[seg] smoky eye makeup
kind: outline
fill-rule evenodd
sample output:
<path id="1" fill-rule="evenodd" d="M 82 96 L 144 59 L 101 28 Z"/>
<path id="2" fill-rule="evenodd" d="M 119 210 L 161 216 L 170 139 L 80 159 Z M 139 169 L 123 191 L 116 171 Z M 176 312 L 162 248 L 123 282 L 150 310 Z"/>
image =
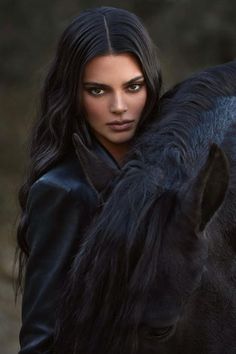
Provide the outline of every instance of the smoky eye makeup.
<path id="1" fill-rule="evenodd" d="M 135 93 L 136 92 L 140 91 L 145 84 L 144 80 L 141 81 L 135 82 L 134 82 L 128 85 L 127 88 L 128 91 L 131 92 Z"/>
<path id="2" fill-rule="evenodd" d="M 131 92 L 137 92 L 144 86 L 146 85 L 145 80 L 143 76 L 140 76 L 136 77 L 128 81 L 125 86 L 126 86 L 127 89 Z"/>
<path id="3" fill-rule="evenodd" d="M 99 87 L 87 87 L 86 90 L 90 95 L 95 96 L 99 96 L 103 94 L 104 94 L 105 90 Z"/>
<path id="4" fill-rule="evenodd" d="M 83 89 L 88 93 L 93 96 L 99 96 L 105 93 L 106 89 L 107 88 L 103 85 L 90 83 L 86 83 L 83 85 Z"/>
<path id="5" fill-rule="evenodd" d="M 86 82 L 84 83 L 83 84 L 83 88 L 86 92 L 92 96 L 102 96 L 103 94 L 111 89 L 108 85 L 102 84 L 95 82 Z M 140 91 L 145 84 L 145 79 L 141 76 L 132 79 L 123 85 L 124 89 L 131 93 L 135 93 Z"/>

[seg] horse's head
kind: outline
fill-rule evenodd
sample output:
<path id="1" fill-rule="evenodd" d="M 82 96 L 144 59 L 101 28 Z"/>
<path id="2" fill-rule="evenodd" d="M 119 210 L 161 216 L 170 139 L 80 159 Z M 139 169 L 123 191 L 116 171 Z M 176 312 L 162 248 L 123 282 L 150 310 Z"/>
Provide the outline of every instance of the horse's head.
<path id="1" fill-rule="evenodd" d="M 191 179 L 186 181 L 178 190 L 165 191 L 161 197 L 154 203 L 149 222 L 150 233 L 154 233 L 150 238 L 159 238 L 159 245 L 157 249 L 150 252 L 150 257 L 146 264 L 146 275 L 150 277 L 144 310 L 139 326 L 139 342 L 142 348 L 141 353 L 147 353 L 153 349 L 155 353 L 159 350 L 164 354 L 166 349 L 175 352 L 174 348 L 181 339 L 181 335 L 187 334 L 180 332 L 187 327 L 181 328 L 182 324 L 192 311 L 191 304 L 193 297 L 201 288 L 202 277 L 206 269 L 208 253 L 208 245 L 207 228 L 214 215 L 223 202 L 228 183 L 228 172 L 227 161 L 222 151 L 215 145 L 211 147 L 207 161 L 198 174 Z M 176 343 L 176 333 L 178 333 L 178 338 Z M 156 213 L 158 220 L 154 220 Z M 145 273 L 145 269 L 143 269 L 143 276 Z"/>

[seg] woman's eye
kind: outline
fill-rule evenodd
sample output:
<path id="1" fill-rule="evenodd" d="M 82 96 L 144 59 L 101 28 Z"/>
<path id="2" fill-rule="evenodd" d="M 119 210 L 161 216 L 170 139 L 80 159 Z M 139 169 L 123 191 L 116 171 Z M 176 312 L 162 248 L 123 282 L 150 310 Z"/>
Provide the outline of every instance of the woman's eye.
<path id="1" fill-rule="evenodd" d="M 142 86 L 142 84 L 132 84 L 128 86 L 128 90 L 132 92 L 136 92 L 139 91 Z"/>
<path id="2" fill-rule="evenodd" d="M 96 87 L 92 88 L 89 88 L 88 91 L 91 95 L 95 96 L 99 96 L 103 95 L 105 91 L 104 90 L 104 89 Z"/>

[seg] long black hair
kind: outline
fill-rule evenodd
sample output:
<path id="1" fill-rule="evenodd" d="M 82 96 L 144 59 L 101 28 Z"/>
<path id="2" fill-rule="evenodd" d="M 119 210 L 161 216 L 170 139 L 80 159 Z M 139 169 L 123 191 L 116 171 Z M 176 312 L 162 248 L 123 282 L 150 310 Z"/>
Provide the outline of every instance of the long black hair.
<path id="1" fill-rule="evenodd" d="M 19 200 L 22 212 L 17 231 L 18 248 L 16 253 L 19 258 L 19 268 L 17 290 L 22 289 L 24 270 L 29 253 L 28 245 L 25 239 L 27 224 L 26 204 L 31 185 L 44 173 L 73 149 L 72 138 L 73 132 L 77 132 L 86 144 L 90 145 L 90 136 L 84 117 L 79 94 L 84 67 L 88 61 L 97 56 L 109 54 L 130 53 L 136 57 L 140 63 L 145 79 L 148 93 L 147 100 L 138 129 L 145 123 L 155 118 L 159 98 L 161 90 L 162 79 L 155 47 L 147 31 L 137 16 L 124 9 L 109 7 L 101 7 L 84 11 L 65 29 L 59 41 L 55 57 L 52 62 L 42 88 L 40 112 L 33 128 L 29 146 L 30 156 L 26 179 L 19 192 Z"/>

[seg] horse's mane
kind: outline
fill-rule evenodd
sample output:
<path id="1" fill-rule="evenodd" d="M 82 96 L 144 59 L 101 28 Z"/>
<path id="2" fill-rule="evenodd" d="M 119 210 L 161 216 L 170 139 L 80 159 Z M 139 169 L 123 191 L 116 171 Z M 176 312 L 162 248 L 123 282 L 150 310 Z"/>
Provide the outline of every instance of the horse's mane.
<path id="1" fill-rule="evenodd" d="M 175 86 L 163 95 L 161 99 L 160 110 L 163 121 L 165 115 L 172 111 L 174 106 L 181 108 L 180 110 L 189 108 L 194 111 L 197 112 L 211 109 L 216 97 L 225 97 L 234 96 L 236 93 L 235 74 L 236 68 L 236 61 L 233 61 L 226 64 L 216 66 L 199 72 L 193 75 Z M 188 109 L 186 113 L 190 113 Z"/>
<path id="2" fill-rule="evenodd" d="M 186 157 L 186 150 L 192 125 L 197 124 L 203 112 L 211 111 L 220 97 L 227 98 L 236 94 L 235 82 L 236 62 L 204 71 L 183 82 L 164 95 L 161 101 L 160 121 L 149 128 L 137 142 L 123 171 L 112 193 L 103 206 L 102 210 L 87 232 L 79 252 L 74 261 L 68 284 L 63 297 L 56 343 L 56 352 L 59 354 L 64 352 L 90 354 L 95 353 L 133 353 L 137 345 L 137 330 L 144 310 L 143 306 L 150 287 L 153 283 L 163 232 L 175 202 L 176 193 L 179 187 L 188 176 L 189 172 L 186 168 L 190 154 Z"/>
<path id="3" fill-rule="evenodd" d="M 206 70 L 196 74 L 177 85 L 162 96 L 159 107 L 159 119 L 150 125 L 136 141 L 134 146 L 127 159 L 132 160 L 137 155 L 141 157 L 146 168 L 150 170 L 151 166 L 159 166 L 165 169 L 166 174 L 169 167 L 171 175 L 175 171 L 172 179 L 176 181 L 183 178 L 192 163 L 196 166 L 196 162 L 202 155 L 203 160 L 199 161 L 199 165 L 203 163 L 206 156 L 201 154 L 201 150 L 208 150 L 209 144 L 215 139 L 219 140 L 214 143 L 221 144 L 220 136 L 216 137 L 213 130 L 216 123 L 222 125 L 222 132 L 226 129 L 226 125 L 231 124 L 233 111 L 232 106 L 235 107 L 236 87 L 236 60 L 229 63 L 210 68 Z M 184 167 L 180 173 L 180 166 Z"/>
<path id="4" fill-rule="evenodd" d="M 164 193 L 157 185 L 152 190 L 145 187 L 151 183 L 146 176 L 142 176 L 142 183 L 134 184 L 135 179 L 142 174 L 142 170 L 138 171 L 138 167 L 133 166 L 116 186 L 111 197 L 104 205 L 102 213 L 94 222 L 86 234 L 81 248 L 74 261 L 70 276 L 70 281 L 64 294 L 62 317 L 61 322 L 63 333 L 59 332 L 57 344 L 60 352 L 61 348 L 67 348 L 68 352 L 74 353 L 131 353 L 135 350 L 137 343 L 137 327 L 142 315 L 143 308 L 140 304 L 144 304 L 150 285 L 154 281 L 153 277 L 155 273 L 157 258 L 155 256 L 160 248 L 162 231 L 168 219 L 169 209 L 173 204 L 170 200 L 172 196 Z M 142 274 L 142 282 L 140 282 L 140 274 Z M 135 200 L 131 200 L 135 194 Z M 161 237 L 153 237 L 154 234 Z M 147 221 L 151 219 L 151 224 Z"/>

